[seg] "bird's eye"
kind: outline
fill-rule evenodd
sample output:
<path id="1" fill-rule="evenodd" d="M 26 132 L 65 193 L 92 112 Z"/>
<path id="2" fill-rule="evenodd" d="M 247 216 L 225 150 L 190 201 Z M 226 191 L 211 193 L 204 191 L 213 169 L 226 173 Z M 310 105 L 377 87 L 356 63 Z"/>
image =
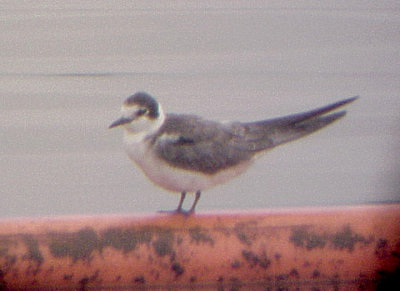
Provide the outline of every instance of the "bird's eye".
<path id="1" fill-rule="evenodd" d="M 147 109 L 145 108 L 139 108 L 137 112 L 137 116 L 141 116 L 147 113 Z"/>

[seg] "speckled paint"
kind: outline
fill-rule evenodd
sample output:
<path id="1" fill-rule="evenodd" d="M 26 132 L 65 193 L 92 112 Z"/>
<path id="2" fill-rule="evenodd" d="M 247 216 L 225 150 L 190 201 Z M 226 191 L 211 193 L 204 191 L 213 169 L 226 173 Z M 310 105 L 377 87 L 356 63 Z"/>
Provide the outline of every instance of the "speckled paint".
<path id="1" fill-rule="evenodd" d="M 0 222 L 0 290 L 29 287 L 61 287 L 84 290 L 90 287 L 112 287 L 117 288 L 134 287 L 151 289 L 174 288 L 181 290 L 260 290 L 293 286 L 305 286 L 319 288 L 326 286 L 344 290 L 350 286 L 366 290 L 371 290 L 395 283 L 399 271 L 400 251 L 400 205 L 375 206 L 313 209 L 270 210 L 251 212 L 197 214 L 189 217 L 181 215 L 151 215 L 95 217 L 76 217 L 6 220 Z"/>

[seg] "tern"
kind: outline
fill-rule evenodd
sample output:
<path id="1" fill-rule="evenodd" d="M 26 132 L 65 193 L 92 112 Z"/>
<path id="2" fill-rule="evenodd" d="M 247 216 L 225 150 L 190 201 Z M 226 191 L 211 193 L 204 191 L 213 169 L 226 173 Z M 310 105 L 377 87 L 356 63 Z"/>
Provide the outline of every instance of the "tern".
<path id="1" fill-rule="evenodd" d="M 137 92 L 125 100 L 121 108 L 122 116 L 111 124 L 109 128 L 121 126 L 124 128 L 124 143 L 125 149 L 131 160 L 136 163 L 153 183 L 167 190 L 181 193 L 180 200 L 177 208 L 171 213 L 193 214 L 202 191 L 226 182 L 246 171 L 256 158 L 268 150 L 280 145 L 297 139 L 310 134 L 332 123 L 345 115 L 346 111 L 331 112 L 337 108 L 356 100 L 358 96 L 346 99 L 312 110 L 281 117 L 251 122 L 221 122 L 204 119 L 196 115 L 164 113 L 161 105 L 152 96 L 145 92 Z M 195 199 L 190 209 L 186 212 L 182 207 L 187 192 L 195 192 Z"/>

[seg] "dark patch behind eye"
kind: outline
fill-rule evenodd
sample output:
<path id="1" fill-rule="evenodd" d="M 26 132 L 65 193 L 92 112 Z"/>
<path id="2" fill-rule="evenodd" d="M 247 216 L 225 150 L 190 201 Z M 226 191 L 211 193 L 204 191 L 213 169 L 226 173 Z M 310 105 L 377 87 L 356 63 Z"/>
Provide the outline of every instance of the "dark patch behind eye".
<path id="1" fill-rule="evenodd" d="M 145 108 L 139 108 L 137 112 L 137 116 L 141 116 L 147 113 L 149 111 Z"/>
<path id="2" fill-rule="evenodd" d="M 180 136 L 178 140 L 176 142 L 177 145 L 187 145 L 194 144 L 194 139 L 185 137 L 184 136 Z"/>
<path id="3" fill-rule="evenodd" d="M 157 101 L 151 96 L 145 92 L 138 92 L 126 99 L 124 103 L 126 105 L 131 105 L 135 104 L 144 107 L 148 109 L 148 116 L 153 119 L 157 118 L 159 115 L 159 107 Z"/>

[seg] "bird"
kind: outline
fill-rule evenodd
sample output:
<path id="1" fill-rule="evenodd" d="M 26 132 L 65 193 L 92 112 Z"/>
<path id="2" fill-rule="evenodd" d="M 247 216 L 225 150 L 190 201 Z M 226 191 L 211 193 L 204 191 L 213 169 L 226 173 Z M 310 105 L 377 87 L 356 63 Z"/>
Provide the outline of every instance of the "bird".
<path id="1" fill-rule="evenodd" d="M 358 96 L 349 98 L 308 111 L 270 119 L 248 122 L 233 121 L 223 122 L 205 119 L 197 115 L 187 114 L 165 113 L 160 103 L 148 93 L 141 91 L 128 97 L 123 103 L 121 110 L 121 117 L 113 122 L 108 128 L 124 127 L 124 147 L 129 157 L 144 173 L 155 184 L 167 190 L 180 193 L 180 198 L 178 206 L 175 210 L 161 212 L 190 215 L 194 213 L 202 192 L 215 186 L 226 182 L 245 172 L 257 158 L 267 151 L 279 145 L 307 136 L 341 118 L 346 114 L 345 110 L 331 112 L 336 109 L 356 100 Z M 183 210 L 183 203 L 187 193 L 195 193 L 195 197 L 192 205 L 189 210 Z"/>

